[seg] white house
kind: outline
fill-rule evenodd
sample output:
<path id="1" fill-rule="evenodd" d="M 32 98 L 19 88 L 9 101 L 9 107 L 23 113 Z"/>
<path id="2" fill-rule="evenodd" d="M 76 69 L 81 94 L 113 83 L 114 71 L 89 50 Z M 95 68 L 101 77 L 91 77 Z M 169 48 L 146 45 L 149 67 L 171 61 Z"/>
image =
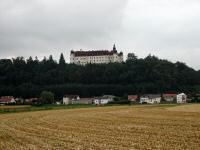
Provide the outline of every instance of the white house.
<path id="1" fill-rule="evenodd" d="M 141 105 L 142 103 L 153 104 L 159 104 L 161 101 L 161 95 L 144 95 L 140 97 L 140 101 Z"/>
<path id="2" fill-rule="evenodd" d="M 149 101 L 149 98 L 145 96 L 141 96 L 140 98 L 140 102 L 141 104 L 146 103 Z"/>
<path id="3" fill-rule="evenodd" d="M 63 97 L 63 104 L 68 105 L 72 103 L 72 101 L 78 100 L 81 98 L 77 95 L 67 95 Z"/>
<path id="4" fill-rule="evenodd" d="M 93 64 L 99 64 L 115 62 L 122 63 L 123 61 L 123 54 L 122 52 L 118 53 L 116 48 L 114 44 L 112 51 L 106 50 L 89 51 L 81 51 L 83 50 L 77 51 L 73 51 L 72 49 L 70 56 L 70 63 L 76 64 L 79 65 L 85 65 L 90 63 Z"/>
<path id="5" fill-rule="evenodd" d="M 177 97 L 177 103 L 181 103 L 179 104 L 183 103 L 186 103 L 187 101 L 187 95 L 184 93 L 180 93 L 182 94 L 178 94 Z"/>
<path id="6" fill-rule="evenodd" d="M 108 103 L 113 101 L 114 97 L 115 96 L 109 95 L 105 95 L 101 97 L 98 97 L 94 98 L 93 104 L 98 105 L 103 105 L 108 104 Z"/>
<path id="7" fill-rule="evenodd" d="M 94 104 L 97 105 L 104 105 L 109 103 L 107 102 L 111 101 L 109 99 L 101 98 L 95 98 L 94 100 Z"/>

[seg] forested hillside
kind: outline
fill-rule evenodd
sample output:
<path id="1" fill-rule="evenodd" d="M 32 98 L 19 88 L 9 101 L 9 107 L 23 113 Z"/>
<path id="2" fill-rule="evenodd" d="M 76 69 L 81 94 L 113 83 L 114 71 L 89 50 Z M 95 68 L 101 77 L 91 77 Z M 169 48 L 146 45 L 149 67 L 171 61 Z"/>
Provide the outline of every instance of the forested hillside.
<path id="1" fill-rule="evenodd" d="M 172 63 L 166 60 L 162 60 L 154 56 L 150 55 L 143 59 L 139 59 L 132 54 L 127 61 L 122 64 L 115 63 L 98 65 L 93 64 L 89 64 L 85 66 L 80 66 L 65 63 L 62 53 L 59 62 L 54 61 L 52 55 L 48 59 L 44 58 L 41 62 L 37 59 L 30 58 L 25 61 L 23 57 L 19 57 L 11 60 L 5 59 L 0 60 L 0 96 L 7 95 L 11 95 L 17 97 L 36 97 L 40 95 L 41 91 L 46 90 L 54 92 L 57 97 L 61 97 L 66 94 L 78 94 L 84 97 L 95 96 L 105 94 L 112 94 L 120 96 L 128 94 L 175 92 L 194 92 L 199 90 L 200 80 L 200 71 L 197 71 L 180 62 Z"/>

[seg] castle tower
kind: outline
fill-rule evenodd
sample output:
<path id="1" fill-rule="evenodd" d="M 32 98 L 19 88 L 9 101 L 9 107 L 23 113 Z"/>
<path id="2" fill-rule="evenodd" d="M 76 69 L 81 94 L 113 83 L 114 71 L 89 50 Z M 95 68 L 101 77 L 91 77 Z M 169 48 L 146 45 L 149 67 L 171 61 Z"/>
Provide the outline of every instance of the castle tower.
<path id="1" fill-rule="evenodd" d="M 113 52 L 117 52 L 116 45 L 114 43 L 113 48 Z"/>

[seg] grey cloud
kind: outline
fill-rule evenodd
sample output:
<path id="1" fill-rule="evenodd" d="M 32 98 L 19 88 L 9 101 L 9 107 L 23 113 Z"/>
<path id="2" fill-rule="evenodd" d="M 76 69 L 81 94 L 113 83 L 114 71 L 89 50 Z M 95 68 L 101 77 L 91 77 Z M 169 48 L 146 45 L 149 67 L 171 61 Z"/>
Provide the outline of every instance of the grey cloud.
<path id="1" fill-rule="evenodd" d="M 172 0 L 174 1 L 166 0 L 162 1 L 158 0 L 143 0 L 139 1 L 135 0 L 133 1 L 129 1 L 126 11 L 126 16 L 124 20 L 124 25 L 121 31 L 123 33 L 123 37 L 127 42 L 123 43 L 123 47 L 125 48 L 125 44 L 129 49 L 133 49 L 139 56 L 144 57 L 150 53 L 157 55 L 162 58 L 168 59 L 172 61 L 184 61 L 189 65 L 196 68 L 196 69 L 200 69 L 200 67 L 197 62 L 199 62 L 198 58 L 200 57 L 200 45 L 199 41 L 200 37 L 200 27 L 199 29 L 200 21 L 200 1 L 196 0 L 189 1 L 183 0 Z"/>
<path id="2" fill-rule="evenodd" d="M 70 49 L 80 47 L 87 47 L 91 45 L 95 48 L 98 45 L 105 45 L 102 43 L 109 43 L 111 39 L 110 32 L 114 32 L 120 28 L 122 22 L 123 12 L 127 1 L 113 0 L 104 1 L 94 0 L 79 0 L 73 1 L 67 0 L 31 0 L 28 2 L 24 0 L 17 1 L 13 0 L 2 0 L 0 8 L 1 9 L 0 18 L 0 49 L 1 57 L 4 57 L 17 54 L 20 55 L 47 55 L 51 53 L 59 55 L 59 51 L 64 51 L 68 54 Z M 63 49 L 61 50 L 55 50 L 56 49 Z"/>
<path id="3" fill-rule="evenodd" d="M 30 55 L 42 57 L 46 55 L 53 54 L 57 59 L 61 52 L 64 52 L 67 60 L 69 60 L 69 53 L 71 49 L 107 49 L 113 45 L 111 44 L 116 43 L 119 49 L 124 51 L 125 55 L 129 52 L 134 52 L 140 57 L 144 57 L 151 53 L 159 56 L 159 57 L 173 61 L 183 61 L 196 69 L 200 69 L 199 63 L 200 51 L 200 45 L 199 41 L 200 37 L 200 1 L 198 0 L 141 0 L 95 0 L 35 0 L 0 0 L 0 58 L 11 57 L 21 55 L 27 57 Z"/>

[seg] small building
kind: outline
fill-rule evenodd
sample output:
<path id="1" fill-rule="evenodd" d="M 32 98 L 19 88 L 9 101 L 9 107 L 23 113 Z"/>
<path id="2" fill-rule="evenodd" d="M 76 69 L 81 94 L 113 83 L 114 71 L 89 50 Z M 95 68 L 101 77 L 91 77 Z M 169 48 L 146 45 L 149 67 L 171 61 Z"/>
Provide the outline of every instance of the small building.
<path id="1" fill-rule="evenodd" d="M 101 97 L 98 97 L 94 98 L 93 104 L 98 105 L 103 105 L 108 104 L 108 103 L 113 101 L 114 99 L 114 97 L 113 96 L 105 95 Z"/>
<path id="2" fill-rule="evenodd" d="M 34 101 L 38 101 L 40 99 L 38 98 L 27 98 L 29 99 L 25 99 L 25 103 L 33 103 Z"/>
<path id="3" fill-rule="evenodd" d="M 140 99 L 140 103 L 143 104 L 148 102 L 149 101 L 149 97 L 147 96 L 141 96 Z"/>
<path id="4" fill-rule="evenodd" d="M 144 95 L 140 97 L 140 102 L 141 104 L 145 103 L 150 104 L 159 104 L 161 101 L 161 95 L 156 95 L 150 94 L 148 95 Z"/>
<path id="5" fill-rule="evenodd" d="M 23 104 L 24 103 L 24 99 L 20 98 L 15 98 L 16 103 L 19 104 Z"/>
<path id="6" fill-rule="evenodd" d="M 176 100 L 176 98 L 177 94 L 173 94 L 167 93 L 166 94 L 162 94 L 164 95 L 162 96 L 164 101 L 168 102 L 172 102 Z"/>
<path id="7" fill-rule="evenodd" d="M 73 100 L 72 99 L 71 104 L 92 104 L 93 102 L 93 98 L 80 98 L 78 99 Z"/>
<path id="8" fill-rule="evenodd" d="M 68 105 L 72 103 L 72 101 L 77 101 L 81 98 L 77 95 L 67 95 L 63 97 L 63 103 L 64 105 Z"/>
<path id="9" fill-rule="evenodd" d="M 186 103 L 187 101 L 187 95 L 184 93 L 180 93 L 182 94 L 178 94 L 177 97 L 177 103 L 182 104 L 182 103 Z"/>
<path id="10" fill-rule="evenodd" d="M 136 102 L 139 98 L 139 96 L 137 95 L 128 95 L 128 100 L 132 102 Z"/>
<path id="11" fill-rule="evenodd" d="M 113 101 L 116 96 L 112 95 L 103 95 L 104 98 L 108 98 Z"/>
<path id="12" fill-rule="evenodd" d="M 56 101 L 55 104 L 57 105 L 61 105 L 61 102 L 60 101 Z"/>
<path id="13" fill-rule="evenodd" d="M 33 97 L 35 98 L 31 98 L 25 99 L 24 104 L 28 104 L 31 105 L 29 104 L 34 105 L 41 105 L 42 104 L 42 100 L 39 98 Z"/>
<path id="14" fill-rule="evenodd" d="M 13 96 L 2 96 L 0 99 L 0 104 L 15 104 L 16 102 Z"/>

